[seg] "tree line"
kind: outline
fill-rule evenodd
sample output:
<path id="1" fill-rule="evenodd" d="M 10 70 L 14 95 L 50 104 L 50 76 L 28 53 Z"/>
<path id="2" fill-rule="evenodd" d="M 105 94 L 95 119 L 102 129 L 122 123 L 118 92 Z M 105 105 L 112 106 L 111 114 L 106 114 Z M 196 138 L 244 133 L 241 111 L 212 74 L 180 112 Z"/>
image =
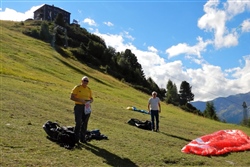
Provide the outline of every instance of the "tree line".
<path id="1" fill-rule="evenodd" d="M 172 104 L 179 107 L 188 112 L 194 113 L 200 116 L 204 116 L 204 117 L 218 121 L 220 121 L 217 115 L 216 114 L 216 110 L 214 106 L 213 102 L 208 102 L 207 101 L 205 110 L 202 112 L 194 107 L 193 105 L 188 102 L 190 102 L 194 100 L 194 95 L 192 92 L 192 86 L 186 81 L 182 81 L 179 91 L 178 92 L 176 84 L 169 80 L 167 84 L 166 103 L 168 104 Z"/>

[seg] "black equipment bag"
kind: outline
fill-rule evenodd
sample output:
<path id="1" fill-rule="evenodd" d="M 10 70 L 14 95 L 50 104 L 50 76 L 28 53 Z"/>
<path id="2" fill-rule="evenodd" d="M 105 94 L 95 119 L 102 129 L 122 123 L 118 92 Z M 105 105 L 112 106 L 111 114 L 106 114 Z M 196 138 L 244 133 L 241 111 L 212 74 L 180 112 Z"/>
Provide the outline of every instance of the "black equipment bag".
<path id="1" fill-rule="evenodd" d="M 65 148 L 70 148 L 74 147 L 76 143 L 75 144 L 75 139 L 74 128 L 72 127 L 64 127 L 66 126 L 61 127 L 58 123 L 50 121 L 47 121 L 43 126 L 44 131 L 47 133 L 49 139 L 58 143 L 62 146 L 67 147 Z"/>
<path id="2" fill-rule="evenodd" d="M 146 120 L 145 122 L 144 120 L 144 122 L 134 118 L 131 118 L 127 123 L 133 126 L 135 126 L 139 128 L 147 130 L 151 130 L 152 129 L 151 126 L 151 121 Z"/>

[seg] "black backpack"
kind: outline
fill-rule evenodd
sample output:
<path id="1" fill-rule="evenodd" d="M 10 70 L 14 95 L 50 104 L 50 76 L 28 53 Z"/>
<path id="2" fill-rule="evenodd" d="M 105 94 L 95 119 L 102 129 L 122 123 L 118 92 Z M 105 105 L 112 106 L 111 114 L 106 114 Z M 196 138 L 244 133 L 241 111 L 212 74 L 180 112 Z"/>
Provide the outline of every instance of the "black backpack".
<path id="1" fill-rule="evenodd" d="M 62 146 L 66 148 L 72 148 L 76 145 L 75 140 L 74 127 L 67 127 L 63 126 L 61 127 L 58 123 L 50 121 L 47 121 L 43 126 L 43 128 L 47 134 L 49 139 L 51 139 L 53 141 L 58 143 Z"/>
<path id="2" fill-rule="evenodd" d="M 151 121 L 148 120 L 144 121 L 144 122 L 134 118 L 131 118 L 127 123 L 133 126 L 135 126 L 139 128 L 147 130 L 151 130 L 152 129 L 151 126 Z"/>

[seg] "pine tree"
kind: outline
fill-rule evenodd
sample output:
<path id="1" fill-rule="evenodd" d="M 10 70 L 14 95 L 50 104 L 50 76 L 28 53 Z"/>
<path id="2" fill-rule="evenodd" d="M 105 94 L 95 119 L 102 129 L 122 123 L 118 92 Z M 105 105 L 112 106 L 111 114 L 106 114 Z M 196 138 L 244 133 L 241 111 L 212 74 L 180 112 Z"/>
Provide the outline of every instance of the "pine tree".
<path id="1" fill-rule="evenodd" d="M 177 92 L 177 88 L 175 83 L 174 83 L 170 80 L 169 79 L 167 86 L 167 92 L 166 99 L 166 103 L 177 105 L 179 104 L 179 96 Z"/>
<path id="2" fill-rule="evenodd" d="M 175 105 L 179 105 L 179 100 L 180 102 L 179 97 L 176 84 L 174 83 L 172 91 L 172 97 L 174 106 Z"/>
<path id="3" fill-rule="evenodd" d="M 42 22 L 41 26 L 40 35 L 40 39 L 46 41 L 50 41 L 51 40 L 51 36 L 49 31 L 49 27 L 48 23 L 44 21 L 45 22 Z"/>
<path id="4" fill-rule="evenodd" d="M 206 109 L 204 111 L 204 116 L 211 119 L 219 121 L 219 118 L 217 117 L 215 108 L 213 102 L 207 102 L 206 105 Z"/>
<path id="5" fill-rule="evenodd" d="M 194 95 L 191 90 L 192 90 L 192 88 L 189 84 L 189 83 L 185 81 L 184 80 L 181 84 L 179 92 L 180 94 L 179 93 L 180 99 L 180 103 L 181 105 L 185 105 L 186 103 L 194 100 Z"/>
<path id="6" fill-rule="evenodd" d="M 166 99 L 166 103 L 171 104 L 172 104 L 171 90 L 173 87 L 173 82 L 169 79 L 167 84 L 167 88 Z"/>

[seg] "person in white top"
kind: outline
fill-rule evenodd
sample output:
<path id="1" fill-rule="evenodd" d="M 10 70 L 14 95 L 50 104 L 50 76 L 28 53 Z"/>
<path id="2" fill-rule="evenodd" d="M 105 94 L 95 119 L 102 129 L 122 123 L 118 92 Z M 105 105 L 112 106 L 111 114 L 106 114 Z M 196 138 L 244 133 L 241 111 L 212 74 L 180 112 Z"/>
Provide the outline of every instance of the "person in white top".
<path id="1" fill-rule="evenodd" d="M 161 111 L 160 99 L 157 96 L 157 92 L 153 91 L 152 93 L 152 97 L 149 98 L 148 103 L 148 110 L 151 116 L 151 125 L 152 131 L 157 131 L 155 132 L 159 131 L 159 114 Z"/>

